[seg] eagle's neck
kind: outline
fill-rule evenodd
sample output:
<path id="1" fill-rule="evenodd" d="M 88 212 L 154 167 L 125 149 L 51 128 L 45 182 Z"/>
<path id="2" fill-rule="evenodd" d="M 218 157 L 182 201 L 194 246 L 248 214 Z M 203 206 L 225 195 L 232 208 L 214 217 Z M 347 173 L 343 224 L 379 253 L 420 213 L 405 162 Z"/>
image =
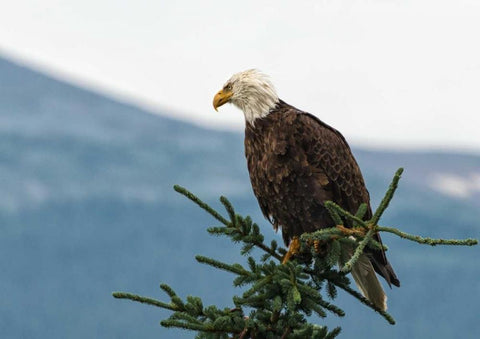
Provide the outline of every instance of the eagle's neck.
<path id="1" fill-rule="evenodd" d="M 268 123 L 270 121 L 269 117 L 271 116 L 281 114 L 279 115 L 283 116 L 284 112 L 288 111 L 289 109 L 294 108 L 282 100 L 277 98 L 277 100 L 274 105 L 270 108 L 263 114 L 256 115 L 253 119 L 249 120 L 245 111 L 244 111 L 247 124 L 246 125 L 247 128 L 250 127 L 256 130 L 258 128 L 262 129 L 263 123 L 264 121 Z"/>
<path id="2" fill-rule="evenodd" d="M 273 128 L 278 125 L 279 122 L 283 121 L 287 114 L 293 107 L 283 101 L 284 100 L 279 99 L 276 105 L 262 118 L 258 118 L 254 120 L 254 123 L 246 123 L 245 128 L 246 138 L 251 138 L 251 139 L 262 143 L 266 133 Z"/>
<path id="3" fill-rule="evenodd" d="M 267 116 L 276 106 L 280 101 L 275 91 L 273 90 L 270 91 L 265 89 L 261 92 L 257 92 L 243 98 L 239 100 L 237 99 L 235 103 L 244 113 L 245 119 L 248 124 L 254 125 L 257 119 L 261 119 Z"/>

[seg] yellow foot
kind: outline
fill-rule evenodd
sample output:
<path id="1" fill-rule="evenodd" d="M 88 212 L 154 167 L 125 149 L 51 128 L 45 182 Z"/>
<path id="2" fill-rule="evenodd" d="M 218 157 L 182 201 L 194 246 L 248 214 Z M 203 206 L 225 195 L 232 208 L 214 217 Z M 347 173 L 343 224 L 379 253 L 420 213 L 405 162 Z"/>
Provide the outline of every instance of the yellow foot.
<path id="1" fill-rule="evenodd" d="M 300 243 L 299 238 L 295 236 L 291 241 L 289 247 L 288 251 L 283 259 L 282 264 L 286 264 L 290 259 L 293 255 L 297 254 L 300 248 Z"/>
<path id="2" fill-rule="evenodd" d="M 318 240 L 314 240 L 313 245 L 314 243 L 314 249 L 316 253 L 320 253 L 320 248 L 321 242 Z"/>

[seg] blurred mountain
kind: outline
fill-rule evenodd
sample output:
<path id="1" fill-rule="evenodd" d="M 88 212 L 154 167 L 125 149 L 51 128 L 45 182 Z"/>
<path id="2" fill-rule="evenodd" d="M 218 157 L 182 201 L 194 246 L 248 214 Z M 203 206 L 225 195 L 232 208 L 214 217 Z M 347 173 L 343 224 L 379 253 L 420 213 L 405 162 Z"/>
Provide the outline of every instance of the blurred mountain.
<path id="1" fill-rule="evenodd" d="M 165 299 L 157 286 L 161 282 L 172 284 L 182 296 L 191 294 L 203 297 L 206 304 L 232 305 L 231 296 L 237 292 L 231 285 L 231 276 L 194 263 L 194 254 L 203 254 L 238 263 L 238 248 L 224 240 L 210 237 L 204 232 L 207 226 L 215 225 L 215 221 L 172 190 L 173 183 L 183 185 L 215 206 L 220 207 L 216 199 L 221 195 L 229 197 L 240 214 L 248 214 L 261 224 L 266 235 L 280 239 L 261 215 L 251 190 L 243 154 L 243 135 L 209 130 L 149 113 L 136 107 L 60 81 L 0 58 L 0 299 L 0 337 L 6 338 L 192 338 L 192 333 L 161 328 L 158 322 L 169 314 L 148 306 L 112 299 L 111 291 L 122 290 Z M 331 316 L 318 322 L 343 326 L 343 338 L 426 338 L 476 338 L 480 332 L 477 309 L 480 298 L 478 248 L 424 247 L 386 235 L 383 240 L 391 247 L 388 256 L 402 282 L 402 288 L 388 291 L 390 310 L 398 322 L 393 328 L 373 312 L 342 293 L 335 302 L 347 312 L 345 320 Z M 377 205 L 397 168 L 402 166 L 406 169 L 397 194 L 383 220 L 384 225 L 397 226 L 408 232 L 436 237 L 479 237 L 480 156 L 444 153 L 372 151 L 354 149 L 371 193 L 373 204 Z"/>

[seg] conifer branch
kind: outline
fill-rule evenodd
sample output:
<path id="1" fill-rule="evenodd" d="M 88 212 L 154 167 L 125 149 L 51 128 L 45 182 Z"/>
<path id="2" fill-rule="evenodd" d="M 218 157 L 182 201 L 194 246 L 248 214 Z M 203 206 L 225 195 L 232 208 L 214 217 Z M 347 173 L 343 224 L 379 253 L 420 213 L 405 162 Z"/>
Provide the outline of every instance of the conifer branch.
<path id="1" fill-rule="evenodd" d="M 129 293 L 114 292 L 113 297 L 121 299 L 127 299 L 167 309 L 173 312 L 168 319 L 161 321 L 161 326 L 180 328 L 198 332 L 197 339 L 224 338 L 240 339 L 255 338 L 303 338 L 332 339 L 340 333 L 339 326 L 330 332 L 326 327 L 308 323 L 306 318 L 314 313 L 322 318 L 327 316 L 327 311 L 343 318 L 345 311 L 324 300 L 321 293 L 323 289 L 332 300 L 336 297 L 338 287 L 378 313 L 392 325 L 396 322 L 390 314 L 380 309 L 358 292 L 352 289 L 347 274 L 367 247 L 378 250 L 388 248 L 372 238 L 379 232 L 387 232 L 421 244 L 436 245 L 463 245 L 472 246 L 479 242 L 475 239 L 433 239 L 405 233 L 395 228 L 378 225 L 380 218 L 388 206 L 397 188 L 403 169 L 398 169 L 382 201 L 370 220 L 363 220 L 368 209 L 368 204 L 361 204 L 355 215 L 345 210 L 335 203 L 328 201 L 324 203 L 337 226 L 320 230 L 300 237 L 300 251 L 293 260 L 281 265 L 286 250 L 272 241 L 270 246 L 266 244 L 257 224 L 253 223 L 250 217 L 243 217 L 237 213 L 228 199 L 222 196 L 220 200 L 228 215 L 229 220 L 185 188 L 175 185 L 174 189 L 192 201 L 210 214 L 224 226 L 208 227 L 209 234 L 226 236 L 236 243 L 241 243 L 241 254 L 247 256 L 253 248 L 258 248 L 264 253 L 259 262 L 253 257 L 249 257 L 246 265 L 230 264 L 200 255 L 195 256 L 198 262 L 235 274 L 234 286 L 248 286 L 242 295 L 233 297 L 234 308 L 219 309 L 215 306 L 204 307 L 201 298 L 189 296 L 183 301 L 170 286 L 163 284 L 159 287 L 171 298 L 169 303 Z M 344 247 L 354 249 L 353 255 L 349 257 L 341 270 L 334 269 L 346 253 Z M 352 228 L 343 227 L 344 221 L 348 221 Z M 251 310 L 248 317 L 245 316 L 245 309 Z"/>
<path id="2" fill-rule="evenodd" d="M 325 336 L 325 339 L 331 339 L 335 338 L 339 333 L 340 335 L 341 329 L 340 327 L 336 327 L 335 329 L 330 332 L 330 333 Z"/>
<path id="3" fill-rule="evenodd" d="M 166 319 L 168 320 L 163 320 L 159 323 L 163 326 L 167 328 L 180 328 L 188 330 L 207 332 L 214 332 L 218 331 L 219 332 L 223 332 L 227 330 L 225 329 L 217 330 L 215 331 L 213 328 L 209 328 L 209 327 L 202 324 L 195 323 L 178 320 L 170 319 Z"/>
<path id="4" fill-rule="evenodd" d="M 183 187 L 178 185 L 174 185 L 174 190 L 179 193 L 183 195 L 213 216 L 217 220 L 227 227 L 234 227 L 238 229 L 237 225 L 237 221 L 241 222 L 245 222 L 240 216 L 236 215 L 234 209 L 232 205 L 226 197 L 222 196 L 220 199 L 230 217 L 231 221 L 226 220 L 222 215 L 187 189 Z M 275 258 L 280 261 L 282 260 L 282 256 L 270 247 L 266 246 L 263 242 L 263 235 L 262 237 L 262 241 L 258 241 L 257 239 L 252 239 L 251 243 L 255 246 L 261 249 Z M 213 227 L 209 229 L 209 233 L 216 234 L 223 234 L 227 235 L 232 233 L 231 230 L 226 229 L 222 227 Z M 242 232 L 244 236 L 246 235 L 245 232 Z M 240 217 L 240 220 L 237 220 L 237 217 Z"/>
<path id="5" fill-rule="evenodd" d="M 362 221 L 364 217 L 367 212 L 368 208 L 368 205 L 366 203 L 362 203 L 359 207 L 357 213 L 356 212 L 355 217 Z M 354 224 L 354 227 L 358 226 L 362 226 Z"/>
<path id="6" fill-rule="evenodd" d="M 206 203 L 204 202 L 195 195 L 183 187 L 178 185 L 174 185 L 174 190 L 183 195 L 195 203 L 200 207 L 206 211 L 223 224 L 227 226 L 229 225 L 228 221 L 224 218 L 216 211 Z"/>
<path id="7" fill-rule="evenodd" d="M 374 304 L 371 302 L 360 293 L 354 290 L 349 286 L 345 284 L 338 284 L 334 282 L 334 284 L 354 297 L 364 304 L 377 312 L 388 321 L 391 325 L 395 325 L 395 321 L 393 317 L 387 312 L 379 308 Z"/>
<path id="8" fill-rule="evenodd" d="M 331 201 L 326 201 L 324 204 L 324 205 L 327 209 L 329 213 L 336 225 L 343 225 L 343 222 L 340 216 L 340 214 L 343 210 L 340 209 L 335 207 L 340 207 Z"/>
<path id="9" fill-rule="evenodd" d="M 173 289 L 169 286 L 166 284 L 160 284 L 160 288 L 172 298 L 177 296 Z"/>
<path id="10" fill-rule="evenodd" d="M 361 226 L 366 227 L 366 222 L 359 217 L 348 212 L 335 203 L 331 201 L 327 201 L 323 204 L 326 206 L 330 213 L 334 212 L 336 216 L 340 215 L 357 223 L 359 228 Z M 343 225 L 343 222 L 340 218 L 340 223 L 337 223 L 337 225 Z M 358 212 L 357 213 L 361 212 L 360 208 L 362 208 L 363 210 L 362 205 L 361 205 Z M 334 219 L 334 215 L 331 214 L 332 218 L 333 219 Z"/>
<path id="11" fill-rule="evenodd" d="M 121 299 L 127 299 L 138 302 L 143 303 L 162 308 L 168 309 L 174 311 L 178 311 L 179 309 L 177 306 L 159 301 L 158 300 L 129 293 L 121 292 L 113 292 L 112 294 L 114 298 Z"/>
<path id="12" fill-rule="evenodd" d="M 388 206 L 398 186 L 398 183 L 404 170 L 403 168 L 399 168 L 396 172 L 390 185 L 385 195 L 377 209 L 374 214 L 371 220 L 372 225 L 377 225 L 381 217 Z"/>
<path id="13" fill-rule="evenodd" d="M 398 183 L 403 172 L 403 168 L 399 168 L 396 172 L 388 189 L 379 206 L 370 220 L 365 221 L 360 218 L 366 213 L 366 204 L 361 204 L 355 216 L 331 201 L 324 202 L 331 215 L 332 219 L 336 220 L 339 215 L 344 217 L 352 222 L 356 226 L 350 232 L 350 234 L 344 234 L 344 240 L 345 236 L 354 234 L 355 238 L 357 238 L 358 244 L 352 257 L 347 262 L 342 269 L 343 272 L 350 272 L 353 266 L 358 260 L 366 245 L 373 248 L 383 248 L 383 245 L 379 243 L 372 238 L 375 233 L 380 232 L 386 232 L 394 234 L 402 238 L 410 240 L 422 244 L 427 244 L 432 246 L 439 245 L 457 245 L 472 246 L 478 244 L 477 239 L 435 239 L 413 235 L 403 232 L 395 228 L 378 226 L 378 222 L 392 199 L 395 192 L 398 187 Z M 368 230 L 364 237 L 360 232 L 355 232 L 356 229 L 361 229 Z M 304 235 L 305 240 L 313 236 Z M 328 230 L 326 233 L 332 232 Z"/>
<path id="14" fill-rule="evenodd" d="M 312 241 L 316 240 L 321 241 L 326 241 L 334 239 L 339 238 L 340 241 L 356 245 L 359 242 L 346 236 L 349 236 L 345 234 L 338 228 L 334 227 L 332 228 L 327 228 L 323 229 L 310 233 L 305 233 L 301 235 L 300 239 L 303 243 L 307 244 Z M 385 245 L 380 243 L 374 239 L 370 238 L 366 245 L 374 249 L 379 249 L 388 250 L 388 247 Z M 360 230 L 357 235 L 358 239 L 363 239 L 364 236 Z M 359 227 L 352 229 L 354 230 Z"/>
<path id="15" fill-rule="evenodd" d="M 412 235 L 401 231 L 395 228 L 389 227 L 378 226 L 376 230 L 384 232 L 392 233 L 402 238 L 410 240 L 416 242 L 420 244 L 425 244 L 433 246 L 440 245 L 446 245 L 467 246 L 473 246 L 478 244 L 478 240 L 473 238 L 461 239 L 436 239 L 427 237 L 423 237 L 416 235 Z"/>
<path id="16" fill-rule="evenodd" d="M 357 247 L 353 255 L 344 265 L 342 269 L 343 272 L 347 273 L 351 271 L 353 267 L 353 266 L 358 260 L 361 254 L 363 254 L 364 250 L 364 249 L 367 244 L 371 239 L 376 230 L 375 228 L 371 228 L 367 233 L 365 237 L 359 242 Z"/>
<path id="17" fill-rule="evenodd" d="M 230 265 L 204 256 L 198 255 L 194 258 L 200 263 L 203 263 L 214 267 L 223 270 L 239 275 L 245 276 L 249 276 L 250 274 L 249 272 L 244 269 L 241 265 L 237 264 Z"/>
<path id="18" fill-rule="evenodd" d="M 224 206 L 230 218 L 230 219 L 234 226 L 235 226 L 236 218 L 236 214 L 234 209 L 231 203 L 230 202 L 226 197 L 222 196 L 221 195 L 220 200 L 221 202 Z M 228 224 L 224 224 L 227 226 L 228 226 Z"/>

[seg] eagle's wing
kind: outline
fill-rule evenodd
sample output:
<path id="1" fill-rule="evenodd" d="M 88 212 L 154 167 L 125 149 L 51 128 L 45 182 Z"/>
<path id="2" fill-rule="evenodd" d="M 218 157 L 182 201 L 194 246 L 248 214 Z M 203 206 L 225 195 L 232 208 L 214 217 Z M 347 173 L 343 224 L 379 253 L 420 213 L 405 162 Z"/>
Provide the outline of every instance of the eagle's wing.
<path id="1" fill-rule="evenodd" d="M 307 155 L 309 163 L 316 171 L 324 183 L 325 189 L 331 189 L 333 194 L 334 201 L 343 208 L 354 214 L 355 214 L 362 203 L 367 203 L 368 207 L 366 219 L 371 218 L 370 199 L 369 194 L 359 167 L 353 155 L 349 146 L 343 136 L 336 130 L 309 113 L 301 113 L 296 116 L 300 123 L 298 125 L 303 135 L 304 141 L 303 147 Z M 328 179 L 328 183 L 323 180 L 324 175 Z"/>
<path id="2" fill-rule="evenodd" d="M 318 176 L 317 183 L 324 190 L 330 191 L 334 202 L 354 215 L 362 203 L 366 203 L 368 207 L 364 220 L 369 220 L 372 216 L 369 194 L 359 167 L 345 138 L 336 130 L 310 114 L 301 112 L 296 116 L 299 122 L 297 134 L 302 135 L 303 146 L 313 173 Z M 371 250 L 370 255 L 372 263 L 376 271 L 385 278 L 387 282 L 399 286 L 399 281 L 388 261 L 383 250 Z M 380 234 L 375 234 L 374 239 L 381 243 Z"/>

